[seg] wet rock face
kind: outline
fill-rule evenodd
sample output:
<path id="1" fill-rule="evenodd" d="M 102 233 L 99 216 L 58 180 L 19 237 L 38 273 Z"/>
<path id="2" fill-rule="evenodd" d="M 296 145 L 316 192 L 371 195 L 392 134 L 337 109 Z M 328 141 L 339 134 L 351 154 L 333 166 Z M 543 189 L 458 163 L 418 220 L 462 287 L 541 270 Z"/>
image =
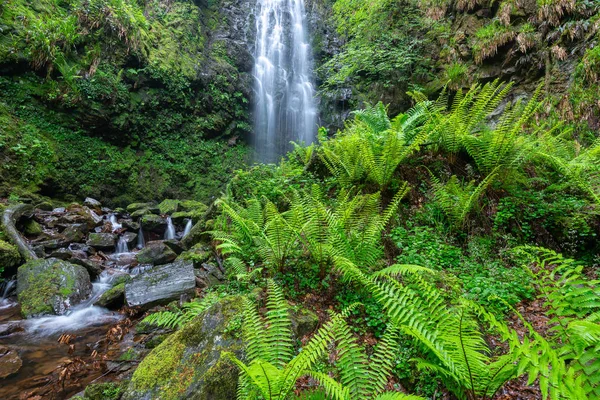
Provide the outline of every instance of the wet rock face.
<path id="1" fill-rule="evenodd" d="M 28 261 L 29 262 L 18 268 L 17 289 L 18 298 L 23 316 L 28 318 L 48 314 L 62 315 L 70 307 L 79 303 L 90 296 L 92 289 L 89 273 L 84 267 L 53 258 Z"/>
<path id="2" fill-rule="evenodd" d="M 4 346 L 0 346 L 0 379 L 5 378 L 19 371 L 22 365 L 22 361 L 17 353 L 17 351 Z"/>
<path id="3" fill-rule="evenodd" d="M 133 278 L 131 282 L 125 285 L 125 295 L 127 306 L 140 306 L 145 308 L 161 304 L 166 304 L 174 300 L 178 300 L 183 295 L 194 295 L 195 291 L 195 277 L 192 262 L 178 261 L 174 263 L 154 267 Z"/>
<path id="4" fill-rule="evenodd" d="M 162 235 L 167 227 L 167 223 L 166 219 L 158 215 L 151 214 L 147 214 L 141 218 L 141 222 L 143 229 L 147 231 L 151 231 Z"/>
<path id="5" fill-rule="evenodd" d="M 230 328 L 243 311 L 243 298 L 239 296 L 232 296 L 223 299 L 198 316 L 189 324 L 170 336 L 153 350 L 142 362 L 135 372 L 123 399 L 127 400 L 150 399 L 186 399 L 209 400 L 230 400 L 235 398 L 239 373 L 237 368 L 228 360 L 221 357 L 222 351 L 231 351 L 239 358 L 244 359 L 244 352 L 240 332 Z"/>
<path id="6" fill-rule="evenodd" d="M 145 248 L 140 251 L 137 255 L 137 260 L 140 264 L 144 264 L 161 265 L 169 263 L 173 261 L 177 258 L 177 254 L 166 244 L 162 241 L 153 241 L 147 243 Z"/>

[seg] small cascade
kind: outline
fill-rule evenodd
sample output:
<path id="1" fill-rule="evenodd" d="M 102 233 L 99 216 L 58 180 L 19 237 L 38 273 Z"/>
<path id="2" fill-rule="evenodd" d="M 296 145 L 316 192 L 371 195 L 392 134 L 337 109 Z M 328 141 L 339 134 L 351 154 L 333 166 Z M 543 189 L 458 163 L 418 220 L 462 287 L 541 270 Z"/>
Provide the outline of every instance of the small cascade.
<path id="1" fill-rule="evenodd" d="M 172 221 L 171 217 L 167 217 L 167 228 L 164 235 L 164 239 L 167 240 L 175 239 L 175 228 Z"/>
<path id="2" fill-rule="evenodd" d="M 185 227 L 184 230 L 182 237 L 183 237 L 187 236 L 190 232 L 192 228 L 193 224 L 191 217 L 190 219 L 188 219 Z"/>
<path id="3" fill-rule="evenodd" d="M 119 239 L 119 240 L 116 247 L 116 254 L 121 254 L 130 252 L 129 251 L 128 244 L 126 239 L 125 236 L 121 236 Z"/>
<path id="4" fill-rule="evenodd" d="M 144 248 L 145 246 L 145 242 L 144 235 L 141 222 L 140 220 L 140 227 L 138 233 L 137 244 L 137 248 L 140 249 Z"/>
<path id="5" fill-rule="evenodd" d="M 113 232 L 117 230 L 122 228 L 122 225 L 118 223 L 117 218 L 114 214 L 110 214 L 108 218 L 112 226 L 112 230 Z"/>
<path id="6" fill-rule="evenodd" d="M 3 282 L 0 286 L 0 291 L 1 295 L 0 300 L 0 307 L 11 305 L 11 304 L 8 299 L 8 298 L 16 287 L 16 283 L 17 283 L 16 279 L 11 279 L 11 280 Z"/>

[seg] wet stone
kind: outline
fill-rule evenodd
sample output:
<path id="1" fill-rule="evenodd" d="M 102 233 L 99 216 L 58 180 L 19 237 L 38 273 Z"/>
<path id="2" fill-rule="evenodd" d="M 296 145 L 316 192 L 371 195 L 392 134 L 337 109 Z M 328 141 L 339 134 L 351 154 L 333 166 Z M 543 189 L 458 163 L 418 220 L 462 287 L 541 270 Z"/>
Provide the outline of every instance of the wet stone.
<path id="1" fill-rule="evenodd" d="M 3 379 L 19 371 L 22 365 L 22 361 L 19 356 L 16 350 L 9 348 L 5 346 L 0 346 L 0 379 Z"/>

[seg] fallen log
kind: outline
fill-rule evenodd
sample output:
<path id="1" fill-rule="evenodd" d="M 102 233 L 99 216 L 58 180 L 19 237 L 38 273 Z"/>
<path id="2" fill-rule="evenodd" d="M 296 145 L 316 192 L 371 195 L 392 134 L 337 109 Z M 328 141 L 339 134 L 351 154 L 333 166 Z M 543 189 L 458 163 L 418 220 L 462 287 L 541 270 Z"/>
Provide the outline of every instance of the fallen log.
<path id="1" fill-rule="evenodd" d="M 31 216 L 33 212 L 33 206 L 26 204 L 19 204 L 14 206 L 11 206 L 4 211 L 2 218 L 2 222 L 4 229 L 4 231 L 10 242 L 15 245 L 23 258 L 27 261 L 39 258 L 37 256 L 29 246 L 26 241 L 16 227 L 16 224 L 19 219 L 24 216 Z"/>

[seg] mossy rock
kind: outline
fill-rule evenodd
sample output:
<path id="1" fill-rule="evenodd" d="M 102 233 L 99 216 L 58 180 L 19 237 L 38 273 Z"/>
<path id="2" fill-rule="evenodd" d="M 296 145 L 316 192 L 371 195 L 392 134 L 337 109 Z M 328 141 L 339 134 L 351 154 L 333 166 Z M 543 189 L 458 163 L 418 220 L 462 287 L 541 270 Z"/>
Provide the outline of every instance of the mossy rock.
<path id="1" fill-rule="evenodd" d="M 147 264 L 158 265 L 167 264 L 173 261 L 177 258 L 177 254 L 167 245 L 162 241 L 153 241 L 147 243 L 145 248 L 144 248 L 136 255 L 137 261 L 141 264 Z"/>
<path id="2" fill-rule="evenodd" d="M 204 242 L 208 243 L 210 240 L 209 234 L 206 234 L 205 223 L 201 220 L 194 225 L 190 231 L 181 241 L 182 246 L 186 249 L 190 249 L 196 245 Z"/>
<path id="3" fill-rule="evenodd" d="M 319 322 L 318 316 L 313 312 L 303 307 L 292 308 L 291 313 L 292 329 L 296 338 L 300 339 L 306 336 L 310 335 L 315 332 L 318 326 Z"/>
<path id="4" fill-rule="evenodd" d="M 192 261 L 195 269 L 201 268 L 202 264 L 207 262 L 213 257 L 213 253 L 209 245 L 199 243 L 191 249 L 180 254 L 177 259 L 188 261 Z"/>
<path id="5" fill-rule="evenodd" d="M 141 217 L 141 221 L 142 229 L 145 231 L 152 231 L 156 233 L 164 233 L 167 227 L 167 223 L 166 219 L 158 215 L 152 214 L 147 214 Z"/>
<path id="6" fill-rule="evenodd" d="M 231 296 L 223 299 L 198 316 L 190 323 L 170 336 L 153 350 L 140 364 L 136 370 L 124 396 L 123 400 L 152 399 L 170 400 L 179 399 L 212 400 L 228 400 L 236 398 L 236 394 L 239 371 L 229 360 L 221 356 L 223 351 L 228 351 L 243 359 L 244 352 L 239 333 L 232 331 L 230 327 L 243 312 L 243 296 Z"/>
<path id="7" fill-rule="evenodd" d="M 88 385 L 85 390 L 84 395 L 84 400 L 116 400 L 120 399 L 123 392 L 125 388 L 125 384 L 120 382 L 109 382 L 105 383 L 101 383 Z"/>
<path id="8" fill-rule="evenodd" d="M 125 301 L 125 282 L 114 285 L 111 289 L 110 289 L 103 293 L 100 297 L 94 304 L 101 307 L 112 308 L 117 308 L 123 305 Z"/>
<path id="9" fill-rule="evenodd" d="M 159 209 L 161 214 L 166 214 L 170 215 L 178 211 L 180 204 L 180 200 L 168 199 L 163 200 L 158 206 Z"/>
<path id="10" fill-rule="evenodd" d="M 17 293 L 23 316 L 28 318 L 48 314 L 64 314 L 68 308 L 77 304 L 88 297 L 93 292 L 89 274 L 84 267 L 53 258 L 29 261 L 18 269 L 17 282 Z"/>
<path id="11" fill-rule="evenodd" d="M 86 244 L 96 249 L 103 250 L 113 250 L 115 247 L 117 235 L 110 233 L 90 233 L 87 240 Z"/>
<path id="12" fill-rule="evenodd" d="M 18 266 L 21 261 L 21 256 L 16 247 L 4 241 L 0 240 L 0 271 L 3 269 L 12 268 Z"/>
<path id="13" fill-rule="evenodd" d="M 180 207 L 182 211 L 198 211 L 202 210 L 202 212 L 206 212 L 208 208 L 208 206 L 202 202 L 190 200 L 186 200 L 188 201 L 184 201 L 180 202 Z"/>
<path id="14" fill-rule="evenodd" d="M 31 237 L 40 235 L 42 232 L 42 228 L 40 224 L 34 220 L 30 219 L 24 224 L 23 231 L 25 235 Z"/>
<path id="15" fill-rule="evenodd" d="M 129 204 L 126 208 L 127 212 L 131 213 L 136 211 L 139 210 L 144 209 L 155 208 L 157 204 L 150 202 L 148 203 L 135 203 Z"/>

